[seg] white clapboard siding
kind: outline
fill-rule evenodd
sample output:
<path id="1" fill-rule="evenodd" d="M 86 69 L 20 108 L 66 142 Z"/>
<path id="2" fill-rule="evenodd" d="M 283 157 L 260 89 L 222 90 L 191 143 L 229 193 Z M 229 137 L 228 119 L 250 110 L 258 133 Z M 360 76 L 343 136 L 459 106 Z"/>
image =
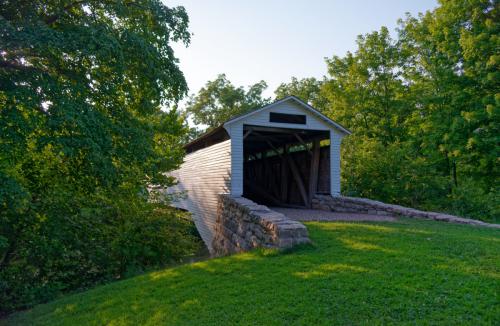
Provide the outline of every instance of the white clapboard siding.
<path id="1" fill-rule="evenodd" d="M 231 126 L 228 132 L 230 136 L 231 144 L 231 195 L 236 196 L 243 196 L 243 124 L 237 124 Z"/>
<path id="2" fill-rule="evenodd" d="M 186 155 L 184 162 L 179 169 L 170 173 L 173 176 L 178 180 L 178 184 L 168 189 L 168 193 L 182 192 L 186 192 L 186 197 L 174 202 L 173 206 L 187 210 L 192 213 L 193 220 L 203 240 L 209 249 L 212 250 L 211 246 L 214 233 L 214 229 L 217 209 L 218 194 L 230 192 L 231 155 L 231 140 L 227 140 L 222 142 Z"/>
<path id="3" fill-rule="evenodd" d="M 330 194 L 334 196 L 340 196 L 341 192 L 340 178 L 341 178 L 340 164 L 340 160 L 341 146 L 342 136 L 338 133 L 331 130 L 330 133 Z"/>
<path id="4" fill-rule="evenodd" d="M 256 125 L 260 126 L 282 128 L 317 130 L 329 130 L 332 128 L 318 117 L 312 114 L 301 105 L 294 101 L 286 101 L 269 108 L 248 116 L 238 122 L 249 125 Z M 289 114 L 293 114 L 306 115 L 306 124 L 297 124 L 281 123 L 269 122 L 269 112 Z"/>
<path id="5" fill-rule="evenodd" d="M 340 143 L 345 133 L 334 127 L 316 114 L 314 114 L 303 105 L 290 98 L 256 112 L 247 115 L 233 121 L 229 121 L 224 126 L 231 139 L 231 147 L 232 163 L 231 168 L 232 172 L 231 187 L 231 195 L 236 196 L 241 196 L 243 192 L 243 125 L 249 125 L 282 128 L 316 130 L 330 131 L 330 135 L 332 146 L 330 146 L 330 155 L 332 164 L 330 165 L 331 173 L 331 191 L 332 195 L 336 195 L 340 194 Z M 306 115 L 306 124 L 273 123 L 269 121 L 269 112 L 289 114 L 299 114 Z"/>

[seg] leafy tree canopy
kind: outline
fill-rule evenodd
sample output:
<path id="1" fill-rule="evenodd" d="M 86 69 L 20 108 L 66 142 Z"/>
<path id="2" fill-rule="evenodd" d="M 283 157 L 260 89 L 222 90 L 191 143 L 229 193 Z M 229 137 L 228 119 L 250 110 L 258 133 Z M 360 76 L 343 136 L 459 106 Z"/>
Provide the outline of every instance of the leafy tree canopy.
<path id="1" fill-rule="evenodd" d="M 173 181 L 163 173 L 178 166 L 183 156 L 179 138 L 185 131 L 176 111 L 163 112 L 160 108 L 176 102 L 187 93 L 187 85 L 171 46 L 172 41 L 189 44 L 188 17 L 183 7 L 169 8 L 157 0 L 113 1 L 80 0 L 68 1 L 22 1 L 2 0 L 0 8 L 0 185 L 0 307 L 9 309 L 49 298 L 59 291 L 77 288 L 96 281 L 122 275 L 131 266 L 141 267 L 163 263 L 182 253 L 187 248 L 176 248 L 174 239 L 181 241 L 184 226 L 167 233 L 176 217 L 168 212 L 170 218 L 161 219 L 153 211 L 158 205 L 148 202 L 148 184 L 168 185 Z M 153 226 L 166 231 L 155 235 L 156 242 L 144 241 L 149 228 Z"/>
<path id="2" fill-rule="evenodd" d="M 408 125 L 411 133 L 418 141 L 423 153 L 436 159 L 441 159 L 446 171 L 452 175 L 454 184 L 458 186 L 460 174 L 473 177 L 487 189 L 498 188 L 498 180 L 500 173 L 498 162 L 500 154 L 499 140 L 500 130 L 500 90 L 499 53 L 500 14 L 498 1 L 478 0 L 469 1 L 455 0 L 441 1 L 441 6 L 432 12 L 415 17 L 408 16 L 405 20 L 400 20 L 400 37 L 403 50 L 410 54 L 405 75 L 411 82 L 415 102 L 421 110 L 414 113 Z"/>
<path id="3" fill-rule="evenodd" d="M 399 22 L 396 41 L 391 38 L 386 28 L 357 38 L 357 50 L 342 57 L 334 57 L 327 60 L 329 76 L 321 92 L 328 100 L 327 114 L 354 130 L 354 135 L 345 140 L 343 148 L 343 174 L 346 193 L 433 209 L 445 210 L 461 215 L 487 219 L 499 219 L 498 198 L 500 189 L 498 163 L 500 143 L 498 35 L 500 28 L 498 1 L 480 0 L 442 0 L 438 8 L 415 17 L 409 16 Z"/>
<path id="4" fill-rule="evenodd" d="M 296 96 L 303 100 L 307 102 L 317 109 L 321 110 L 325 109 L 327 105 L 327 101 L 325 97 L 321 94 L 321 89 L 323 82 L 313 77 L 308 78 L 298 79 L 296 77 L 292 77 L 291 81 L 287 83 L 281 83 L 275 91 L 276 99 L 280 99 L 291 95 Z"/>
<path id="5" fill-rule="evenodd" d="M 245 113 L 251 110 L 262 106 L 270 102 L 270 98 L 264 98 L 262 93 L 268 86 L 263 80 L 246 88 L 234 86 L 227 78 L 225 74 L 219 74 L 215 80 L 207 82 L 205 86 L 195 95 L 191 96 L 185 109 L 195 124 L 208 126 L 208 129 L 214 128 L 220 125 L 227 120 L 234 116 Z"/>
<path id="6" fill-rule="evenodd" d="M 348 52 L 346 56 L 342 58 L 337 56 L 327 60 L 328 71 L 331 78 L 325 83 L 324 93 L 330 104 L 331 113 L 339 122 L 347 124 L 358 135 L 362 134 L 380 139 L 387 143 L 402 137 L 401 123 L 409 109 L 401 99 L 401 95 L 405 94 L 405 85 L 401 79 L 400 63 L 403 58 L 397 42 L 390 38 L 388 29 L 383 27 L 380 31 L 357 37 L 357 49 L 354 53 Z"/>

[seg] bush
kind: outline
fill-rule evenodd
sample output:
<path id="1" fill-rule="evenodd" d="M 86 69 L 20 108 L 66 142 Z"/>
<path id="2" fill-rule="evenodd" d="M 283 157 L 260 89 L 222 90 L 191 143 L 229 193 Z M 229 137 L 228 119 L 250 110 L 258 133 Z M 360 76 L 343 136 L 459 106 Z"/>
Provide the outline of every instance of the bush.
<path id="1" fill-rule="evenodd" d="M 484 191 L 484 186 L 482 186 L 472 179 L 465 179 L 454 189 L 453 193 L 449 196 L 449 200 L 448 204 L 452 213 L 460 216 L 464 216 L 489 222 L 500 223 L 500 207 L 498 203 L 500 196 L 500 191 L 498 187 L 492 189 L 488 192 Z"/>
<path id="2" fill-rule="evenodd" d="M 378 140 L 352 135 L 343 142 L 342 162 L 342 191 L 344 195 L 364 197 L 413 207 L 425 210 L 439 211 L 490 222 L 500 222 L 500 209 L 498 205 L 500 194 L 498 187 L 486 191 L 487 187 L 475 179 L 460 176 L 458 185 L 454 184 L 450 176 L 437 169 L 434 162 L 425 156 L 415 154 L 410 145 L 403 143 L 396 143 L 384 145 Z"/>
<path id="3" fill-rule="evenodd" d="M 182 257 L 196 253 L 202 244 L 193 231 L 194 226 L 187 214 L 171 208 L 145 202 L 122 199 L 101 202 L 103 208 L 81 209 L 73 216 L 47 216 L 33 219 L 31 224 L 26 226 L 17 237 L 15 256 L 3 266 L 0 272 L 0 307 L 3 312 L 29 307 L 37 303 L 52 299 L 63 293 L 89 287 L 96 284 L 118 279 L 178 261 Z M 7 247 L 6 238 L 1 238 L 0 244 L 3 249 Z M 109 207 L 110 201 L 115 203 Z"/>
<path id="4" fill-rule="evenodd" d="M 404 143 L 396 143 L 385 145 L 375 139 L 360 137 L 354 135 L 344 140 L 342 151 L 342 192 L 346 195 L 370 198 L 386 202 L 412 206 L 421 206 L 431 198 L 446 198 L 448 179 L 437 174 L 424 158 L 416 157 Z"/>

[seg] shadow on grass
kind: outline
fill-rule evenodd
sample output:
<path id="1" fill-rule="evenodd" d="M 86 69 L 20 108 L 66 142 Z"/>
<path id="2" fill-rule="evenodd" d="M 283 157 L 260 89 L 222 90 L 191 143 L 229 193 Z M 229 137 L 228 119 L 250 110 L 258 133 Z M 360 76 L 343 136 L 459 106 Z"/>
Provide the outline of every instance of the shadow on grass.
<path id="1" fill-rule="evenodd" d="M 498 231 L 435 223 L 402 220 L 396 223 L 372 223 L 312 222 L 307 224 L 313 244 L 299 246 L 283 251 L 261 249 L 232 256 L 204 261 L 151 273 L 105 286 L 38 307 L 27 313 L 16 316 L 11 321 L 17 324 L 77 325 L 82 324 L 180 324 L 220 325 L 225 324 L 311 324 L 422 323 L 468 324 L 486 323 L 499 324 L 496 298 L 500 267 L 500 243 L 484 239 L 495 239 L 500 235 Z"/>

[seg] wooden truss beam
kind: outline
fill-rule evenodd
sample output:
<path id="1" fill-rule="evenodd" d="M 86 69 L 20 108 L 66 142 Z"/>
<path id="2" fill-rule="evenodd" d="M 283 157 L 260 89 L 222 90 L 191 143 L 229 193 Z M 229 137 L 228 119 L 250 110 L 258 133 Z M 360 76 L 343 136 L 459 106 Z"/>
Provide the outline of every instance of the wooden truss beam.
<path id="1" fill-rule="evenodd" d="M 294 135 L 304 147 L 307 152 L 311 155 L 312 155 L 312 153 L 310 149 L 308 147 L 306 142 L 296 133 L 294 133 Z"/>
<path id="2" fill-rule="evenodd" d="M 280 182 L 281 180 L 280 189 L 280 198 L 282 202 L 286 202 L 288 198 L 288 179 L 289 171 L 286 158 L 283 156 L 281 156 L 281 161 Z M 284 154 L 288 150 L 287 145 L 285 145 L 283 150 Z"/>
<path id="3" fill-rule="evenodd" d="M 248 129 L 250 130 L 247 130 L 243 137 L 243 141 L 244 140 L 253 132 L 253 129 Z"/>
<path id="4" fill-rule="evenodd" d="M 287 150 L 284 154 L 284 155 L 287 161 L 293 176 L 296 182 L 299 189 L 299 191 L 305 206 L 310 208 L 308 197 L 304 183 L 300 174 L 300 172 L 293 158 L 289 154 Z"/>
<path id="5" fill-rule="evenodd" d="M 311 163 L 309 180 L 308 199 L 310 204 L 312 203 L 312 199 L 316 193 L 318 185 L 319 164 L 320 158 L 320 142 L 321 141 L 317 140 L 313 142 L 313 143 Z"/>
<path id="6" fill-rule="evenodd" d="M 278 206 L 282 205 L 282 202 L 271 194 L 264 188 L 253 182 L 254 181 L 247 178 L 244 181 L 249 189 L 260 196 L 265 198 L 269 201 L 274 205 Z"/>

